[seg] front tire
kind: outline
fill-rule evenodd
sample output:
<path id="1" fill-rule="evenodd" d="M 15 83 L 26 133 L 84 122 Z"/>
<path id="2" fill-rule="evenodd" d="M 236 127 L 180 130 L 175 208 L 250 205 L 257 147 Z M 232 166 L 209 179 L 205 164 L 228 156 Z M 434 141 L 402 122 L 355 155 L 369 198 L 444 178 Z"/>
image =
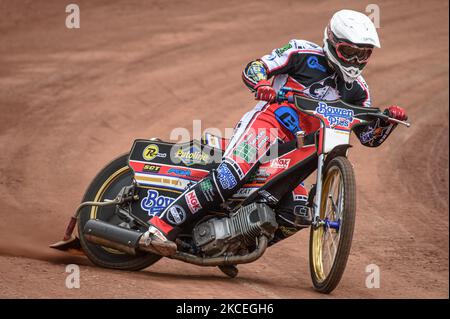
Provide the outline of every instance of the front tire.
<path id="1" fill-rule="evenodd" d="M 114 213 L 115 207 L 113 206 L 97 207 L 93 206 L 84 208 L 80 213 L 78 221 L 78 230 L 80 242 L 83 249 L 87 256 L 95 265 L 108 268 L 123 270 L 135 271 L 143 269 L 153 264 L 163 257 L 149 253 L 140 253 L 135 256 L 130 255 L 89 242 L 85 238 L 83 232 L 84 227 L 87 221 L 91 219 L 98 219 L 116 225 L 122 222 Z M 81 202 L 90 201 L 102 201 L 105 199 L 114 199 L 121 189 L 125 186 L 131 185 L 133 180 L 133 172 L 128 166 L 128 158 L 129 154 L 124 154 L 115 159 L 102 169 L 90 184 Z"/>
<path id="2" fill-rule="evenodd" d="M 310 270 L 314 288 L 319 292 L 328 294 L 336 288 L 342 278 L 350 252 L 355 222 L 356 212 L 356 186 L 354 174 L 352 166 L 348 159 L 340 156 L 335 158 L 330 161 L 325 170 L 321 202 L 321 212 L 320 217 L 321 225 L 311 227 L 309 249 L 309 256 Z"/>

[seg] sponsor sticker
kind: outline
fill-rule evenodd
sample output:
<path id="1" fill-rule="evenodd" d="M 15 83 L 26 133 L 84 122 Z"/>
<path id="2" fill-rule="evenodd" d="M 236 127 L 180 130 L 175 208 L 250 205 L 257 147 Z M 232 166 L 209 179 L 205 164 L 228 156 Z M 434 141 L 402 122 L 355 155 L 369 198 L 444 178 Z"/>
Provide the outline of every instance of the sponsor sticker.
<path id="1" fill-rule="evenodd" d="M 255 160 L 257 152 L 257 148 L 245 142 L 241 142 L 236 148 L 233 152 L 234 155 L 239 157 L 248 163 L 252 163 Z"/>
<path id="2" fill-rule="evenodd" d="M 186 218 L 186 214 L 184 210 L 181 206 L 178 205 L 174 205 L 168 210 L 167 215 L 167 219 L 171 224 L 175 225 L 179 225 L 184 222 Z"/>
<path id="3" fill-rule="evenodd" d="M 289 166 L 289 162 L 290 164 L 291 159 L 286 159 L 276 158 L 271 161 L 270 167 L 276 169 L 287 169 Z"/>
<path id="4" fill-rule="evenodd" d="M 276 117 L 279 122 L 291 132 L 294 134 L 301 130 L 299 126 L 300 125 L 299 121 L 299 117 L 297 113 L 291 108 L 286 106 L 283 106 L 274 111 Z"/>
<path id="5" fill-rule="evenodd" d="M 362 143 L 366 143 L 371 142 L 374 138 L 374 130 L 375 129 L 371 128 L 366 132 L 364 132 L 360 135 L 360 139 Z"/>
<path id="6" fill-rule="evenodd" d="M 213 186 L 211 180 L 207 179 L 206 179 L 200 182 L 200 188 L 203 194 L 208 202 L 212 202 L 214 200 L 214 196 L 215 194 L 213 188 Z"/>
<path id="7" fill-rule="evenodd" d="M 353 110 L 351 110 L 330 106 L 329 106 L 324 102 L 319 102 L 319 106 L 318 106 L 315 111 L 320 114 L 328 120 L 330 126 L 337 126 L 349 127 L 353 119 L 354 114 Z"/>
<path id="8" fill-rule="evenodd" d="M 292 48 L 292 44 L 290 43 L 289 43 L 284 46 L 280 48 L 275 50 L 275 51 L 280 58 L 283 54 L 285 52 Z"/>
<path id="9" fill-rule="evenodd" d="M 252 63 L 248 70 L 248 73 L 249 77 L 257 81 L 259 81 L 265 79 L 266 79 L 266 71 L 265 67 L 263 63 L 259 61 L 256 61 Z"/>
<path id="10" fill-rule="evenodd" d="M 149 216 L 159 216 L 162 211 L 171 204 L 174 200 L 173 198 L 164 196 L 159 194 L 159 192 L 155 190 L 149 190 L 147 191 L 147 195 L 141 202 L 141 208 L 147 212 Z"/>
<path id="11" fill-rule="evenodd" d="M 157 157 L 164 158 L 168 155 L 164 153 L 159 153 L 159 148 L 158 146 L 154 144 L 149 144 L 144 150 L 142 154 L 143 158 L 148 161 L 150 161 Z"/>
<path id="12" fill-rule="evenodd" d="M 326 68 L 322 65 L 319 62 L 317 57 L 315 56 L 310 56 L 307 60 L 307 64 L 309 68 L 313 69 L 317 69 L 324 73 L 326 72 Z"/>
<path id="13" fill-rule="evenodd" d="M 145 164 L 143 168 L 143 172 L 152 172 L 156 173 L 160 171 L 161 166 L 150 164 Z"/>
<path id="14" fill-rule="evenodd" d="M 211 156 L 203 152 L 197 145 L 194 145 L 189 148 L 184 148 L 180 147 L 176 152 L 175 154 L 175 158 L 178 159 L 186 165 L 188 166 L 196 164 L 205 165 L 209 163 Z"/>
<path id="15" fill-rule="evenodd" d="M 217 177 L 223 189 L 232 189 L 237 185 L 237 181 L 228 167 L 222 163 L 223 164 L 220 164 L 217 170 L 218 174 Z"/>
<path id="16" fill-rule="evenodd" d="M 234 155 L 239 157 L 243 159 L 246 163 L 251 163 L 255 162 L 257 155 L 258 150 L 260 149 L 268 143 L 269 139 L 264 129 L 256 134 L 253 132 L 249 133 L 243 140 L 236 148 L 233 152 Z"/>
<path id="17" fill-rule="evenodd" d="M 191 171 L 189 170 L 174 168 L 170 168 L 168 171 L 169 174 L 175 174 L 181 176 L 191 176 Z"/>
<path id="18" fill-rule="evenodd" d="M 380 137 L 383 133 L 384 132 L 382 128 L 377 128 L 375 129 L 370 130 L 372 131 L 366 132 L 361 134 L 361 142 L 364 143 L 369 143 L 372 145 L 374 141 L 380 138 Z"/>
<path id="19" fill-rule="evenodd" d="M 360 138 L 361 142 L 365 144 L 368 143 L 371 145 L 378 139 L 380 143 L 381 142 L 385 139 L 387 133 L 390 126 L 382 127 L 380 125 L 380 120 L 377 120 L 377 121 L 374 127 L 370 126 L 368 128 L 366 132 L 361 133 Z M 385 135 L 384 138 L 380 138 L 384 135 Z"/>
<path id="20" fill-rule="evenodd" d="M 190 210 L 192 214 L 194 214 L 201 209 L 202 209 L 202 207 L 194 190 L 193 190 L 189 192 L 185 195 L 185 197 L 186 201 Z"/>

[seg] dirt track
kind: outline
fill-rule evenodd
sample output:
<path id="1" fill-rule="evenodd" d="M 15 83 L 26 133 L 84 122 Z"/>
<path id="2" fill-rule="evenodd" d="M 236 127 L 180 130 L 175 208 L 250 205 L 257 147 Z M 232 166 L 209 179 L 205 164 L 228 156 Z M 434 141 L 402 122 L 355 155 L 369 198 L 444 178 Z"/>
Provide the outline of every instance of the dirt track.
<path id="1" fill-rule="evenodd" d="M 323 28 L 334 11 L 342 8 L 338 1 L 306 3 L 287 1 L 260 4 L 256 1 L 145 1 L 75 1 L 81 7 L 81 29 L 65 29 L 65 1 L 0 1 L 0 175 L 0 297 L 121 297 L 154 298 L 178 297 L 259 298 L 326 298 L 312 291 L 308 266 L 308 232 L 304 231 L 272 248 L 257 263 L 241 266 L 239 278 L 230 280 L 213 268 L 201 268 L 166 259 L 139 273 L 112 271 L 93 267 L 86 258 L 70 256 L 47 248 L 48 244 L 61 238 L 66 223 L 94 174 L 113 157 L 129 150 L 133 139 L 157 136 L 167 139 L 172 127 L 192 128 L 192 119 L 201 119 L 203 127 L 231 128 L 244 112 L 254 105 L 253 99 L 241 81 L 241 71 L 247 62 L 285 44 L 290 38 L 301 38 L 321 43 Z M 413 126 L 409 129 L 400 127 L 384 145 L 377 149 L 364 148 L 356 143 L 350 155 L 356 170 L 358 186 L 358 216 L 352 252 L 341 284 L 330 297 L 349 298 L 411 298 L 448 297 L 448 148 L 448 97 L 448 1 L 377 1 L 381 9 L 381 49 L 375 53 L 365 74 L 376 105 L 399 104 L 407 109 Z M 65 264 L 81 264 L 81 290 L 65 288 Z M 365 266 L 374 263 L 381 268 L 381 289 L 366 289 Z M 345 7 L 364 11 L 366 2 L 345 0 Z"/>

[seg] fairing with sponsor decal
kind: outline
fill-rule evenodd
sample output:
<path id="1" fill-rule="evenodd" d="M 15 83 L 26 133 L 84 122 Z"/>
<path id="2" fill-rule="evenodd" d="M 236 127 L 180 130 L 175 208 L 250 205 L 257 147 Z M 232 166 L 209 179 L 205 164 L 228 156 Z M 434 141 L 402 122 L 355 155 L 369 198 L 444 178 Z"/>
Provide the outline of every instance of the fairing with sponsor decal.
<path id="1" fill-rule="evenodd" d="M 168 143 L 160 141 L 142 140 L 136 140 L 133 145 L 129 159 L 129 166 L 133 170 L 136 182 L 139 186 L 146 187 L 155 187 L 164 189 L 182 191 L 191 183 L 197 182 L 207 175 L 210 170 L 217 167 L 222 155 L 222 151 L 195 141 L 179 144 Z M 153 152 L 150 157 L 148 154 L 148 149 Z"/>
<path id="2" fill-rule="evenodd" d="M 341 100 L 329 101 L 319 101 L 299 95 L 295 95 L 294 99 L 294 103 L 301 112 L 317 118 L 324 124 L 320 129 L 320 138 L 318 142 L 318 152 L 326 154 L 330 152 L 337 146 L 350 143 L 350 135 L 353 128 L 363 124 L 364 120 L 368 114 L 375 114 L 381 111 L 377 108 L 372 108 L 351 105 L 346 103 Z"/>
<path id="3" fill-rule="evenodd" d="M 157 216 L 171 201 L 166 198 L 175 199 L 190 185 L 198 182 L 208 175 L 209 171 L 213 169 L 219 169 L 219 165 L 222 159 L 222 150 L 194 140 L 186 143 L 176 144 L 160 141 L 144 140 L 140 139 L 134 142 L 129 159 L 129 165 L 133 172 L 137 186 L 142 189 L 140 209 L 149 216 Z M 232 197 L 229 201 L 238 203 L 244 200 L 277 176 L 289 169 L 304 158 L 310 156 L 315 150 L 315 144 L 308 145 L 301 149 L 295 148 L 295 143 L 291 142 L 279 147 L 279 157 L 270 159 L 262 163 L 257 171 L 249 177 L 248 182 L 239 190 Z"/>

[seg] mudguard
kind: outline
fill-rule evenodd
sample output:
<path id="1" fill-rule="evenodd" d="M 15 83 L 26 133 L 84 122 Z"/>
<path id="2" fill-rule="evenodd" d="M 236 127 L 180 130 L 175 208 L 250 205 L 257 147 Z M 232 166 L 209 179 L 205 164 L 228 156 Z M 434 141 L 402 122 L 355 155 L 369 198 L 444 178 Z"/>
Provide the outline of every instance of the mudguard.
<path id="1" fill-rule="evenodd" d="M 324 167 L 327 167 L 328 163 L 334 158 L 339 156 L 343 156 L 346 157 L 347 155 L 347 150 L 353 146 L 349 144 L 342 144 L 344 145 L 339 145 L 332 149 L 327 155 L 324 163 Z"/>

